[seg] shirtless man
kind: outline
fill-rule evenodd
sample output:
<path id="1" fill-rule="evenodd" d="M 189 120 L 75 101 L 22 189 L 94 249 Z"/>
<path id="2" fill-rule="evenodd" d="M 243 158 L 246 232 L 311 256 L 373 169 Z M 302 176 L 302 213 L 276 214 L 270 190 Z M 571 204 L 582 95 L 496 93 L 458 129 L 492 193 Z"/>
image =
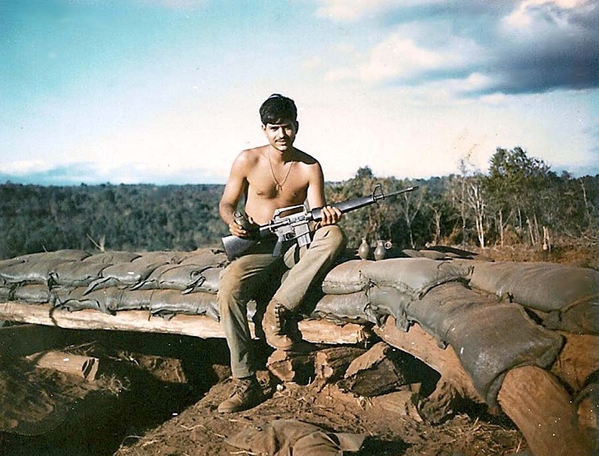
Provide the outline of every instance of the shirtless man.
<path id="1" fill-rule="evenodd" d="M 245 212 L 250 222 L 257 225 L 267 224 L 272 218 L 276 209 L 296 205 L 307 204 L 309 208 L 324 207 L 321 220 L 312 234 L 312 243 L 307 247 L 299 248 L 295 242 L 285 242 L 280 257 L 273 257 L 274 242 L 261 241 L 246 254 L 232 262 L 221 274 L 218 301 L 221 319 L 231 356 L 231 368 L 235 387 L 231 397 L 219 405 L 219 412 L 234 412 L 253 407 L 263 400 L 262 390 L 256 379 L 251 337 L 247 317 L 247 302 L 258 294 L 266 274 L 271 270 L 288 271 L 285 279 L 266 308 L 262 326 L 268 343 L 276 349 L 293 350 L 302 340 L 293 315 L 302 302 L 310 285 L 325 272 L 345 246 L 345 236 L 337 224 L 341 217 L 340 210 L 326 205 L 324 190 L 324 176 L 319 162 L 293 145 L 298 130 L 297 109 L 293 100 L 275 93 L 265 101 L 260 109 L 262 125 L 268 144 L 261 147 L 242 151 L 234 161 L 219 207 L 221 217 L 233 235 L 243 237 L 251 234 L 233 220 L 240 200 L 245 199 Z"/>

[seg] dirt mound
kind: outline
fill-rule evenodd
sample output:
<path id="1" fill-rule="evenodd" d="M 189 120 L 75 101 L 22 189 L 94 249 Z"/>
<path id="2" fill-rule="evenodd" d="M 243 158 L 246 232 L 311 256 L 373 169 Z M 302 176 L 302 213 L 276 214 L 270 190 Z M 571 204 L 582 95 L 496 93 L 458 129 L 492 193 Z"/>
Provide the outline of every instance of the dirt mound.
<path id="1" fill-rule="evenodd" d="M 489 455 L 516 454 L 526 446 L 519 431 L 504 417 L 492 417 L 488 415 L 461 413 L 443 423 L 433 426 L 423 422 L 414 411 L 413 404 L 405 404 L 404 412 L 397 410 L 385 410 L 379 401 L 356 396 L 341 390 L 335 385 L 320 386 L 316 384 L 305 385 L 289 384 L 272 387 L 265 371 L 260 373 L 261 382 L 270 394 L 269 399 L 255 408 L 238 414 L 228 415 L 219 414 L 216 410 L 219 403 L 226 398 L 230 390 L 230 381 L 220 382 L 210 389 L 206 396 L 175 418 L 153 430 L 135 442 L 130 439 L 114 454 L 121 456 L 130 456 L 144 454 L 202 454 L 220 456 L 235 454 L 250 454 L 228 444 L 226 439 L 250 427 L 261 428 L 277 420 L 295 419 L 318 426 L 328 432 L 339 432 L 359 434 L 368 436 L 361 455 L 440 455 L 444 454 Z"/>
<path id="2" fill-rule="evenodd" d="M 217 405 L 229 395 L 231 385 L 226 343 L 217 339 L 203 340 L 177 336 L 88 331 L 72 331 L 70 352 L 96 356 L 100 367 L 97 378 L 92 382 L 46 369 L 36 368 L 22 360 L 3 366 L 0 379 L 4 391 L 10 393 L 3 396 L 3 418 L 11 421 L 0 435 L 0 448 L 4 454 L 35 455 L 100 455 L 194 454 L 213 455 L 250 454 L 226 443 L 226 439 L 248 428 L 264 426 L 277 420 L 295 419 L 318 426 L 328 432 L 343 432 L 367 435 L 363 455 L 403 455 L 442 454 L 491 455 L 514 454 L 526 447 L 522 434 L 504 415 L 493 416 L 471 404 L 440 424 L 432 425 L 422 421 L 417 411 L 418 390 L 425 395 L 437 378 L 424 366 L 417 387 L 408 384 L 383 397 L 364 398 L 345 391 L 335 384 L 323 385 L 311 380 L 307 384 L 281 383 L 264 370 L 259 372 L 259 379 L 269 399 L 255 408 L 238 414 L 224 415 L 216 411 Z"/>

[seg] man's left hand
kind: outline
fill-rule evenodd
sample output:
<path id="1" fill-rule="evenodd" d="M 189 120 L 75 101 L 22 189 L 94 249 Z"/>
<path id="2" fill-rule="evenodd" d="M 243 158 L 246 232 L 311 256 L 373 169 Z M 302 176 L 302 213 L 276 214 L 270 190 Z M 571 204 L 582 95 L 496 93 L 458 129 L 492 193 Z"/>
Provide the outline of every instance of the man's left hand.
<path id="1" fill-rule="evenodd" d="M 322 216 L 321 222 L 321 226 L 332 225 L 337 224 L 340 220 L 342 216 L 341 212 L 338 208 L 329 206 L 323 207 L 321 212 Z"/>

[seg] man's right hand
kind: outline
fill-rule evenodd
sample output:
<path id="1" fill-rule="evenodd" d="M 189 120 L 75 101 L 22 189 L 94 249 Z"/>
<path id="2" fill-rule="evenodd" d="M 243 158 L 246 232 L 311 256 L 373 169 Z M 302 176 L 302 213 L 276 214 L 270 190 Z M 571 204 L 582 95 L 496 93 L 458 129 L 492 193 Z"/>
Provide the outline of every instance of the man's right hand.
<path id="1" fill-rule="evenodd" d="M 251 237 L 255 233 L 258 228 L 258 225 L 254 223 L 253 219 L 237 211 L 233 214 L 233 221 L 229 225 L 229 230 L 232 235 L 239 237 Z"/>

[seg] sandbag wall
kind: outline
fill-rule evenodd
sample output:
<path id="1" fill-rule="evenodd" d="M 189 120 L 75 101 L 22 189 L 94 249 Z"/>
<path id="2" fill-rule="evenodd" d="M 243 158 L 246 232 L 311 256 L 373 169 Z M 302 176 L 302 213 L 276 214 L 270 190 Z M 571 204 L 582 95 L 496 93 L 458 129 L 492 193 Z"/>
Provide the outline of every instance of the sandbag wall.
<path id="1" fill-rule="evenodd" d="M 477 390 L 487 403 L 495 405 L 502 378 L 509 369 L 524 365 L 536 365 L 545 369 L 554 362 L 563 344 L 562 336 L 534 322 L 520 305 L 509 302 L 500 302 L 484 294 L 477 293 L 468 287 L 478 264 L 494 264 L 461 259 L 434 260 L 423 258 L 396 258 L 378 262 L 357 260 L 345 262 L 330 271 L 323 282 L 323 290 L 326 294 L 314 311 L 324 318 L 346 318 L 363 319 L 380 325 L 384 323 L 386 316 L 392 315 L 399 329 L 406 330 L 415 322 L 419 324 L 442 345 L 451 345 Z"/>
<path id="2" fill-rule="evenodd" d="M 153 252 L 147 253 L 111 252 L 92 254 L 77 249 L 27 255 L 0 262 L 0 301 L 15 301 L 34 304 L 49 304 L 56 308 L 72 311 L 92 309 L 112 314 L 128 310 L 148 310 L 151 315 L 167 317 L 180 313 L 209 316 L 218 320 L 216 301 L 220 273 L 226 262 L 226 258 L 223 252 L 211 249 L 200 249 L 193 252 Z"/>
<path id="3" fill-rule="evenodd" d="M 437 339 L 440 345 L 451 345 L 481 396 L 490 404 L 494 403 L 504 375 L 514 367 L 532 364 L 546 369 L 553 364 L 563 346 L 564 338 L 557 330 L 597 335 L 599 283 L 599 271 L 544 263 L 496 263 L 448 256 L 442 252 L 414 252 L 411 258 L 392 258 L 377 262 L 345 258 L 323 278 L 318 300 L 306 306 L 307 317 L 332 319 L 339 323 L 352 322 L 384 326 L 387 316 L 393 316 L 397 326 L 404 331 L 416 322 Z M 178 314 L 206 315 L 218 321 L 216 301 L 220 273 L 227 263 L 224 252 L 212 249 L 200 249 L 193 252 L 154 252 L 146 253 L 110 252 L 91 254 L 77 249 L 27 255 L 0 262 L 0 301 L 15 301 L 34 304 L 45 304 L 70 311 L 92 309 L 112 314 L 128 310 L 147 310 L 151 316 L 169 317 Z"/>

